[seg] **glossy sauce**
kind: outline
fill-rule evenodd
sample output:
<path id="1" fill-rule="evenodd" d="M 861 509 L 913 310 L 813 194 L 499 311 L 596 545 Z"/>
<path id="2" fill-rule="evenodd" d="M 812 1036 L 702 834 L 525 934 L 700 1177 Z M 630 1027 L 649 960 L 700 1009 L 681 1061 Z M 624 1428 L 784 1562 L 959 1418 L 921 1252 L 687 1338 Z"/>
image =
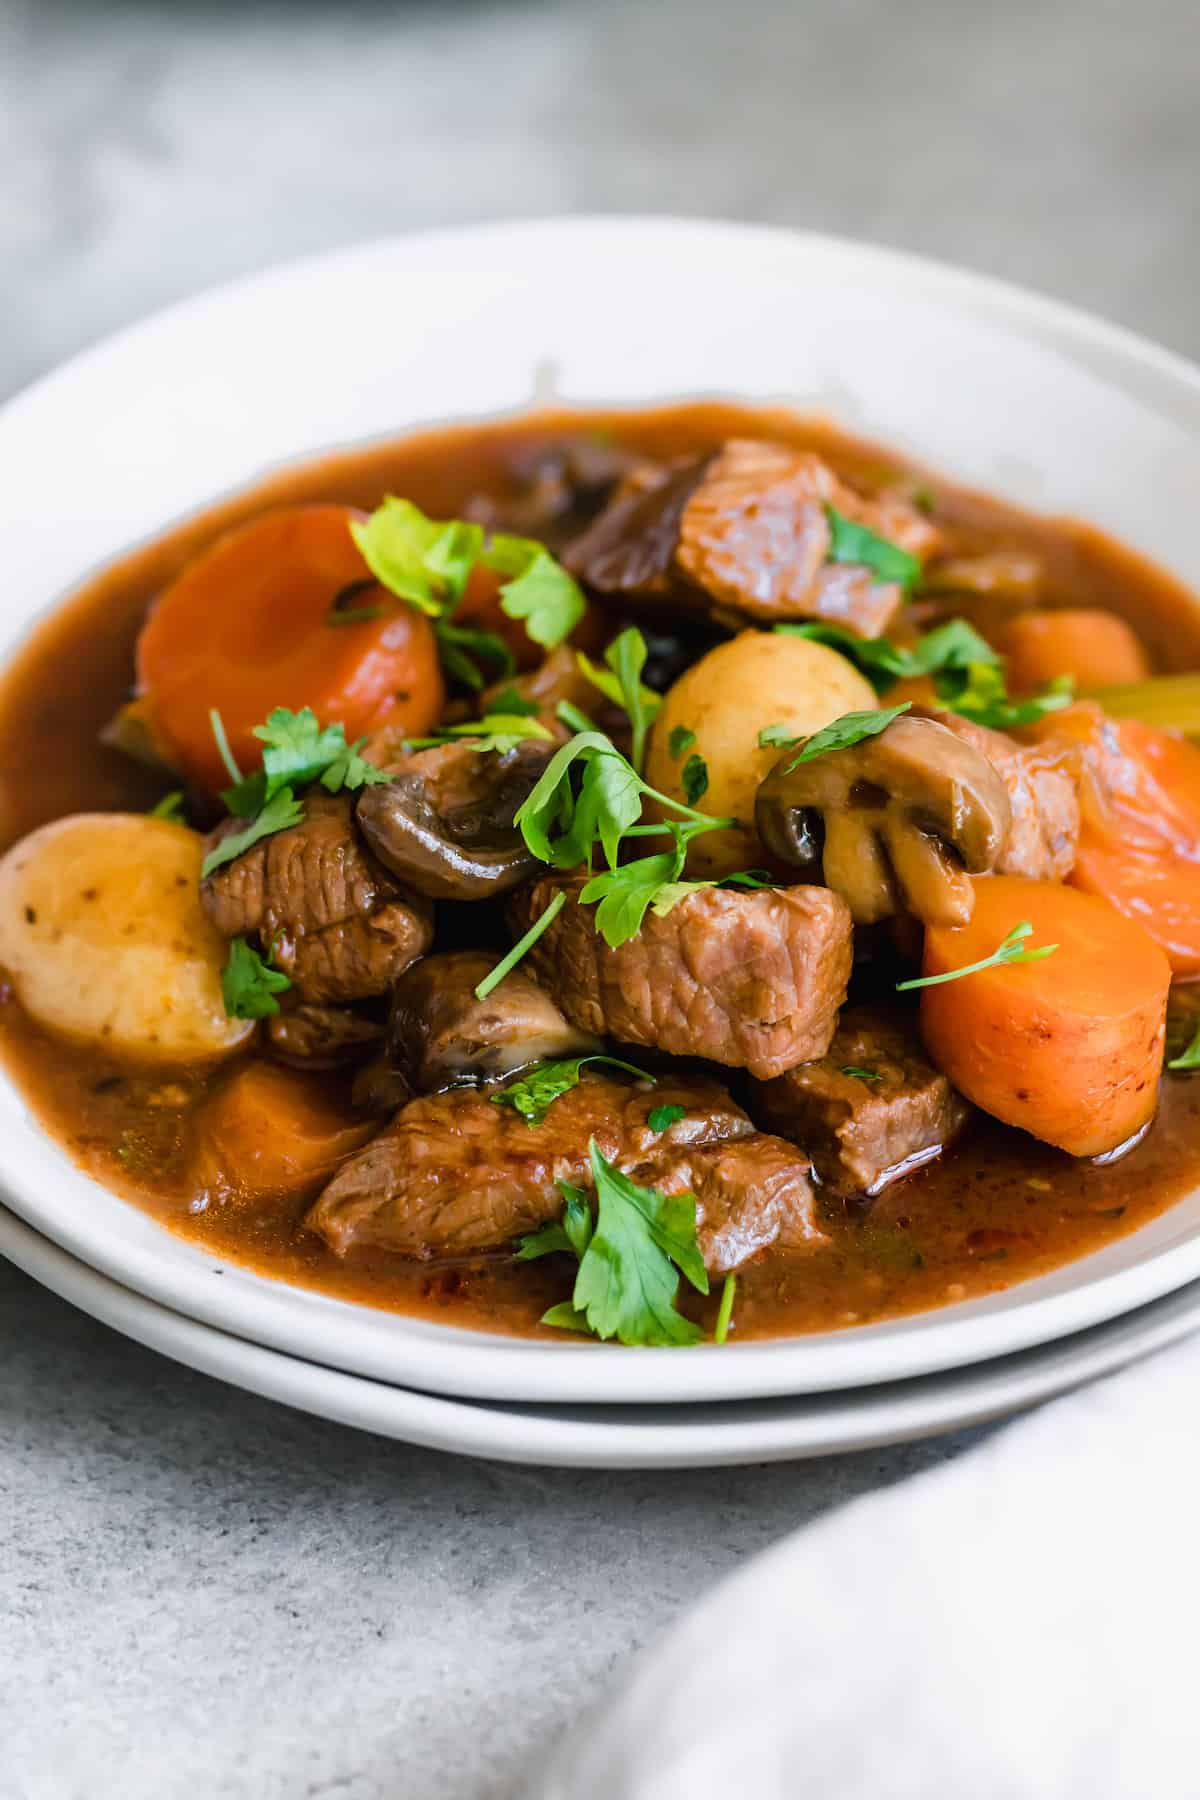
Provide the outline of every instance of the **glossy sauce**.
<path id="1" fill-rule="evenodd" d="M 583 428 L 660 457 L 709 447 L 732 434 L 770 436 L 812 447 L 866 486 L 895 478 L 905 467 L 886 452 L 790 414 L 704 404 L 637 414 L 554 412 L 507 423 L 450 428 L 292 468 L 184 523 L 95 577 L 34 633 L 0 688 L 0 849 L 46 820 L 81 810 L 143 809 L 160 797 L 161 781 L 97 742 L 100 730 L 130 693 L 134 639 L 153 596 L 196 552 L 233 524 L 280 503 L 323 498 L 371 508 L 387 491 L 405 494 L 434 516 L 455 516 L 473 494 L 511 494 L 514 456 Z M 736 1335 L 784 1335 L 859 1323 L 1000 1289 L 1095 1249 L 1147 1222 L 1200 1180 L 1200 1082 L 1200 1077 L 1166 1079 L 1159 1118 L 1141 1145 L 1111 1168 L 1086 1165 L 979 1117 L 954 1151 L 889 1189 L 869 1210 L 828 1209 L 829 1246 L 804 1256 L 766 1255 L 740 1273 Z M 39 1117 L 82 1167 L 212 1254 L 349 1299 L 479 1327 L 537 1333 L 540 1312 L 563 1295 L 564 1275 L 553 1259 L 519 1266 L 502 1254 L 449 1264 L 417 1263 L 366 1250 L 340 1260 L 299 1223 L 309 1200 L 227 1200 L 198 1211 L 189 1186 L 192 1113 L 212 1084 L 228 1079 L 229 1064 L 212 1076 L 192 1070 L 143 1074 L 48 1037 L 24 1015 L 6 986 L 0 986 L 0 1052 Z M 1134 623 L 1158 669 L 1200 668 L 1200 608 L 1184 588 L 1096 530 L 1074 522 L 1038 519 L 920 472 L 957 555 L 998 548 L 1032 551 L 1046 571 L 1042 603 L 1104 605 Z M 311 1076 L 327 1088 L 342 1076 Z"/>

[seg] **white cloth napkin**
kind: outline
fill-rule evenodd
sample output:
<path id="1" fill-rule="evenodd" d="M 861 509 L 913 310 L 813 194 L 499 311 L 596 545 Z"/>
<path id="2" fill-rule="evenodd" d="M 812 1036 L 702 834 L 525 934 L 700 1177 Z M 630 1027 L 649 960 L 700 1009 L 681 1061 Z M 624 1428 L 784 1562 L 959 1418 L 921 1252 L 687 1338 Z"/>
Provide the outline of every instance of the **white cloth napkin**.
<path id="1" fill-rule="evenodd" d="M 565 1742 L 524 1800 L 1100 1800 L 1194 1800 L 1200 1793 L 1200 1708 L 1195 1641 L 1200 1614 L 1200 1337 L 1018 1420 L 954 1462 L 859 1501 L 788 1539 L 718 1586 L 637 1660 L 620 1694 Z"/>

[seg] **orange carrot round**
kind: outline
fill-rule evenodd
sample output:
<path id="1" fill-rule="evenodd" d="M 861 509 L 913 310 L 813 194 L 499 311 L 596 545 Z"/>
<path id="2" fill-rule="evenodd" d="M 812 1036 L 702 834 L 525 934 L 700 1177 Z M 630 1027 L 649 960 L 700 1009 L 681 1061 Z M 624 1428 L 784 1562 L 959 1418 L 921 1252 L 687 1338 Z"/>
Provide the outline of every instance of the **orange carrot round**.
<path id="1" fill-rule="evenodd" d="M 1056 944 L 1055 952 L 1037 961 L 1004 963 L 921 990 L 920 1029 L 932 1059 L 964 1095 L 988 1113 L 1076 1156 L 1096 1156 L 1118 1148 L 1147 1124 L 1154 1114 L 1163 1055 L 1170 967 L 1162 951 L 1141 928 L 1104 901 L 1073 888 L 1016 877 L 996 876 L 975 879 L 976 904 L 970 923 L 958 928 L 929 928 L 925 937 L 924 976 L 943 975 L 989 957 L 1019 922 L 1028 921 L 1034 927 L 1023 947 L 1032 950 Z"/>
<path id="2" fill-rule="evenodd" d="M 190 781 L 215 792 L 229 781 L 209 725 L 210 708 L 220 712 L 232 751 L 245 773 L 257 766 L 261 748 L 252 731 L 273 708 L 311 708 L 322 724 L 343 723 L 350 741 L 369 731 L 385 716 L 416 736 L 436 722 L 446 699 L 433 632 L 426 617 L 373 582 L 348 527 L 357 514 L 341 505 L 314 505 L 283 508 L 228 533 L 200 556 L 158 597 L 136 646 L 139 694 L 149 709 L 155 737 Z"/>
<path id="3" fill-rule="evenodd" d="M 1200 973 L 1200 748 L 1172 733 L 1132 720 L 1111 720 L 1091 701 L 1044 719 L 1021 735 L 1057 751 L 1079 779 L 1081 832 L 1071 885 L 1101 896 L 1140 925 L 1165 950 L 1175 975 L 1192 976 Z"/>
<path id="4" fill-rule="evenodd" d="M 1029 693 L 1057 678 L 1071 675 L 1081 689 L 1120 685 L 1145 679 L 1151 672 L 1145 650 L 1130 626 L 1116 614 L 1095 607 L 1029 611 L 1017 615 L 997 630 L 997 646 L 1007 659 L 1007 683 L 1013 693 Z"/>

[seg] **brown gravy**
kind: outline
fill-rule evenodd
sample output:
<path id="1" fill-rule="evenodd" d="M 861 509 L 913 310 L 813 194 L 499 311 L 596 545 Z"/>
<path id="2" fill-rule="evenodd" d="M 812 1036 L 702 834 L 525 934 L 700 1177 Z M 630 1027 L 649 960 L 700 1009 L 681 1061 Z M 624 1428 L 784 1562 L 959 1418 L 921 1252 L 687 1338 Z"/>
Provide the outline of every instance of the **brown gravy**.
<path id="1" fill-rule="evenodd" d="M 820 449 L 836 467 L 869 484 L 893 477 L 905 467 L 887 452 L 791 414 L 705 403 L 642 413 L 543 413 L 508 422 L 447 428 L 293 467 L 181 524 L 90 580 L 32 634 L 0 686 L 0 850 L 44 821 L 80 810 L 145 809 L 162 791 L 155 777 L 97 743 L 97 734 L 129 692 L 134 641 L 149 602 L 169 578 L 220 531 L 275 504 L 316 498 L 372 506 L 388 491 L 406 494 L 433 515 L 453 516 L 473 493 L 511 491 L 513 455 L 570 430 L 593 429 L 661 457 L 706 447 L 732 434 L 768 435 Z M 995 1291 L 1099 1248 L 1156 1216 L 1200 1180 L 1200 1080 L 1167 1079 L 1159 1118 L 1142 1144 L 1111 1168 L 1082 1165 L 1003 1126 L 980 1120 L 957 1150 L 889 1189 L 867 1214 L 832 1213 L 829 1248 L 802 1257 L 766 1256 L 740 1275 L 736 1319 L 738 1337 L 787 1335 L 873 1320 Z M 537 1334 L 539 1313 L 561 1296 L 562 1274 L 550 1263 L 518 1265 L 501 1255 L 448 1265 L 420 1264 L 365 1251 L 341 1261 L 299 1225 L 304 1203 L 235 1201 L 194 1212 L 187 1177 L 190 1117 L 209 1086 L 229 1073 L 141 1074 L 49 1037 L 0 989 L 0 1054 L 40 1119 L 82 1167 L 197 1245 L 264 1274 L 369 1304 L 482 1328 Z M 1200 668 L 1200 608 L 1189 591 L 1091 526 L 1035 517 L 920 473 L 962 553 L 1000 546 L 1034 551 L 1046 569 L 1046 603 L 1104 605 L 1133 622 L 1161 670 Z"/>

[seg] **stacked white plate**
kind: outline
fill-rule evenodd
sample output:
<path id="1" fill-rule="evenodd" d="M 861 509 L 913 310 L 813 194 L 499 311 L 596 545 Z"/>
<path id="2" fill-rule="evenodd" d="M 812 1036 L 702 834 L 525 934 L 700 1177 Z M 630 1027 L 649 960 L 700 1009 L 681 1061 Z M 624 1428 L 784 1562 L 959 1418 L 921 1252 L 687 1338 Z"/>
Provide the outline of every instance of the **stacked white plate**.
<path id="1" fill-rule="evenodd" d="M 510 412 L 550 394 L 581 404 L 641 403 L 713 393 L 819 411 L 964 480 L 1032 507 L 1089 517 L 1200 588 L 1200 545 L 1191 522 L 1200 481 L 1200 376 L 1186 364 L 1106 326 L 1031 296 L 904 257 L 820 238 L 674 221 L 607 219 L 526 224 L 401 239 L 293 266 L 179 306 L 87 353 L 0 412 L 0 477 L 6 501 L 6 580 L 0 595 L 0 654 L 97 564 L 277 464 L 436 419 Z M 1049 1276 L 935 1313 L 806 1339 L 675 1351 L 523 1342 L 370 1311 L 219 1264 L 79 1173 L 39 1129 L 10 1083 L 0 1083 L 0 1250 L 49 1286 L 124 1332 L 228 1381 L 358 1426 L 432 1445 L 517 1460 L 610 1465 L 680 1465 L 800 1456 L 893 1441 L 995 1416 L 1111 1368 L 1200 1324 L 1200 1194 L 1191 1195 L 1143 1230 Z"/>

